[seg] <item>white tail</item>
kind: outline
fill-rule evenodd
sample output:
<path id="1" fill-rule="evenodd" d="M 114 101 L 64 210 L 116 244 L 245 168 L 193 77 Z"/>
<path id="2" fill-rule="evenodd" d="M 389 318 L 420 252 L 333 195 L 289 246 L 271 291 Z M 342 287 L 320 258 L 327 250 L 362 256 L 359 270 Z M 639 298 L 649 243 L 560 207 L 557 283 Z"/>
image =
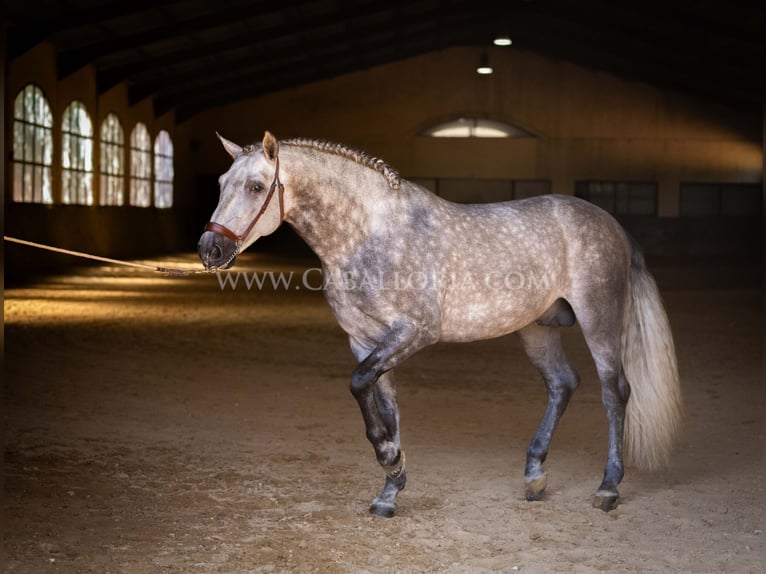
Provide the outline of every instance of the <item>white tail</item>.
<path id="1" fill-rule="evenodd" d="M 681 392 L 674 343 L 668 319 L 655 281 L 645 266 L 643 258 L 638 250 L 634 249 L 630 275 L 630 290 L 622 336 L 622 356 L 623 370 L 631 389 L 630 397 L 627 405 L 625 427 L 625 452 L 627 461 L 642 469 L 653 470 L 667 463 L 679 428 L 681 413 Z"/>

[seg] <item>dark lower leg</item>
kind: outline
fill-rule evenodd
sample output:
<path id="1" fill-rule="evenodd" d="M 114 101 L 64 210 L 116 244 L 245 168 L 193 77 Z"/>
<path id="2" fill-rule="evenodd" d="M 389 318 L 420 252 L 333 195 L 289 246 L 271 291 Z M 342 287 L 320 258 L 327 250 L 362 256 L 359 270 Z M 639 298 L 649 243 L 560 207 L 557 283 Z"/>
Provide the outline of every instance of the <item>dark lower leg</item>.
<path id="1" fill-rule="evenodd" d="M 593 502 L 593 506 L 608 512 L 616 508 L 619 498 L 618 486 L 624 475 L 623 452 L 623 445 L 625 410 L 627 401 L 628 387 L 622 375 L 618 376 L 613 376 L 608 379 L 607 384 L 603 384 L 602 399 L 606 409 L 609 422 L 608 456 L 603 478 Z"/>
<path id="2" fill-rule="evenodd" d="M 399 455 L 392 466 L 382 466 L 386 472 L 386 479 L 383 489 L 373 501 L 369 509 L 371 513 L 386 517 L 394 516 L 396 508 L 396 498 L 399 492 L 405 488 L 406 482 L 405 456 L 404 451 L 400 450 Z"/>
<path id="3" fill-rule="evenodd" d="M 399 417 L 393 373 L 387 366 L 386 362 L 381 359 L 382 348 L 373 352 L 358 365 L 352 376 L 351 391 L 359 404 L 366 427 L 366 435 L 374 449 L 376 458 L 386 474 L 386 480 L 383 488 L 370 507 L 370 512 L 386 517 L 394 515 L 396 507 L 396 496 L 404 487 L 406 482 L 405 459 L 400 447 Z"/>
<path id="4" fill-rule="evenodd" d="M 579 378 L 570 365 L 564 353 L 559 332 L 551 328 L 535 325 L 531 325 L 520 332 L 524 347 L 531 361 L 538 369 L 542 375 L 548 390 L 548 404 L 541 422 L 527 450 L 525 473 L 525 492 L 527 500 L 540 500 L 547 485 L 546 474 L 542 466 L 546 458 L 555 429 L 568 404 L 572 394 L 579 384 Z"/>
<path id="5" fill-rule="evenodd" d="M 377 497 L 373 500 L 370 511 L 375 514 L 388 517 L 394 514 L 396 507 L 396 497 L 406 484 L 405 455 L 400 446 L 399 417 L 393 374 L 391 370 L 380 377 L 373 387 L 373 393 L 380 417 L 386 430 L 385 438 L 374 444 L 377 459 L 386 474 L 386 480 L 383 488 Z"/>
<path id="6" fill-rule="evenodd" d="M 525 479 L 525 494 L 528 501 L 540 500 L 547 485 L 546 474 L 542 466 L 546 459 L 554 431 L 569 401 L 572 391 L 566 387 L 553 391 L 549 383 L 549 394 L 548 405 L 542 420 L 533 439 L 527 449 L 526 456 Z"/>

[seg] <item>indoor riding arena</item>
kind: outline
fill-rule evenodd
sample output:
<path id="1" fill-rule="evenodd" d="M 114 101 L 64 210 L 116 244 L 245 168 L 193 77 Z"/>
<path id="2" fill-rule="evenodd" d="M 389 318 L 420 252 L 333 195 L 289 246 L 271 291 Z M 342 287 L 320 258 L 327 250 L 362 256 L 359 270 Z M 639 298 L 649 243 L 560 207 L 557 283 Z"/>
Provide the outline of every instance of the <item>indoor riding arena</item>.
<path id="1" fill-rule="evenodd" d="M 574 5 L 515 0 L 502 4 L 439 0 L 385 3 L 320 1 L 289 3 L 80 0 L 64 3 L 3 3 L 1 23 L 4 86 L 2 176 L 4 193 L 3 572 L 32 574 L 281 573 L 711 573 L 764 573 L 764 216 L 762 6 L 716 2 L 620 6 L 587 0 Z M 481 261 L 487 292 L 479 298 L 438 292 L 439 328 L 432 337 L 426 304 L 386 322 L 379 311 L 429 288 L 427 269 L 406 264 L 414 260 L 460 270 Z M 628 456 L 633 439 L 663 431 L 672 447 L 666 459 L 640 469 Z M 646 400 L 669 410 L 674 421 L 628 428 L 622 477 L 622 420 L 647 416 Z M 639 249 L 660 293 L 649 311 L 638 311 Z M 673 388 L 639 378 L 629 360 L 656 374 L 661 360 Z M 622 328 L 597 341 L 597 317 L 618 316 Z M 530 332 L 562 341 L 571 370 L 557 347 L 531 344 Z M 513 309 L 514 329 L 489 330 Z M 620 494 L 603 503 L 616 475 Z M 620 350 L 614 371 L 605 348 Z M 609 275 L 604 260 L 625 264 Z M 614 297 L 594 296 L 615 283 Z M 632 332 L 646 343 L 634 352 Z"/>

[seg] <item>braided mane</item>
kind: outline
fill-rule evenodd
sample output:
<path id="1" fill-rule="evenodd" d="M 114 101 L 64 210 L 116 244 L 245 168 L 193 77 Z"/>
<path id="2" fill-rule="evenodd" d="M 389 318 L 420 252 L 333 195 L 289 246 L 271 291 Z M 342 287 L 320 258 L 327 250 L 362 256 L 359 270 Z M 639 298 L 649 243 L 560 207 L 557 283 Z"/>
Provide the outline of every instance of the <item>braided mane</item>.
<path id="1" fill-rule="evenodd" d="M 386 180 L 391 189 L 399 189 L 400 185 L 400 177 L 398 171 L 393 168 L 382 160 L 367 153 L 362 151 L 353 149 L 341 144 L 319 139 L 301 138 L 292 138 L 280 141 L 280 144 L 310 148 L 340 156 L 351 160 L 359 164 L 378 171 Z M 253 144 L 246 146 L 243 150 L 244 153 L 249 153 L 261 148 L 261 144 Z"/>

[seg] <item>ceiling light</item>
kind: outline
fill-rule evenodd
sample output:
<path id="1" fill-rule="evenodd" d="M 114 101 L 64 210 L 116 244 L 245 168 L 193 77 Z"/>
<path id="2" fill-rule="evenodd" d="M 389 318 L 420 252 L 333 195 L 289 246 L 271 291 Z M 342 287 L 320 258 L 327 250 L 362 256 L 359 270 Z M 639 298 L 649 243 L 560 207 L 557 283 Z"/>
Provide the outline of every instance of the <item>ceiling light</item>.
<path id="1" fill-rule="evenodd" d="M 493 73 L 493 69 L 489 64 L 488 55 L 485 53 L 480 56 L 480 60 L 479 65 L 476 69 L 476 72 L 481 75 L 488 75 Z"/>
<path id="2" fill-rule="evenodd" d="M 501 46 L 509 46 L 513 43 L 510 37 L 506 35 L 498 35 L 493 41 L 494 45 Z"/>

